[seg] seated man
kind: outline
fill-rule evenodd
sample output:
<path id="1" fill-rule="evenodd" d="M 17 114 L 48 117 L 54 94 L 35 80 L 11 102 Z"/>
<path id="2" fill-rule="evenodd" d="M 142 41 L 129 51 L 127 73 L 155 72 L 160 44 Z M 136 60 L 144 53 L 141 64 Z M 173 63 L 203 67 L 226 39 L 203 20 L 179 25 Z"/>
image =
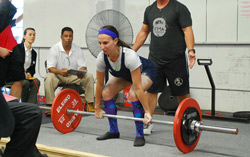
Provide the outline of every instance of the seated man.
<path id="1" fill-rule="evenodd" d="M 49 107 L 52 103 L 55 97 L 55 91 L 59 84 L 75 84 L 80 85 L 85 92 L 86 99 L 87 103 L 87 107 L 89 111 L 93 112 L 95 111 L 93 106 L 94 96 L 94 80 L 93 75 L 89 73 L 75 75 L 71 75 L 68 73 L 68 69 L 87 70 L 84 54 L 80 47 L 72 43 L 73 39 L 73 30 L 69 27 L 64 27 L 61 32 L 61 41 L 52 47 L 51 48 L 48 54 L 47 61 L 47 67 L 49 72 L 46 77 L 44 82 L 45 90 L 46 102 Z"/>

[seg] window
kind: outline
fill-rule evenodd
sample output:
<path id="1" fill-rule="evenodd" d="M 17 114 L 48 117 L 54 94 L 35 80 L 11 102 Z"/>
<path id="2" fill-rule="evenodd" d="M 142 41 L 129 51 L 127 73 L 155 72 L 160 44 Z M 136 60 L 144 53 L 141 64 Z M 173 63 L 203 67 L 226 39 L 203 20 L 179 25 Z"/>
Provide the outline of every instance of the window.
<path id="1" fill-rule="evenodd" d="M 15 38 L 18 43 L 20 43 L 22 41 L 23 35 L 23 19 L 20 19 L 22 20 L 18 22 L 17 21 L 16 26 L 12 27 L 12 31 Z M 23 14 L 23 12 L 24 0 L 12 0 L 12 4 L 17 8 L 17 11 L 13 19 L 17 19 L 19 16 Z"/>

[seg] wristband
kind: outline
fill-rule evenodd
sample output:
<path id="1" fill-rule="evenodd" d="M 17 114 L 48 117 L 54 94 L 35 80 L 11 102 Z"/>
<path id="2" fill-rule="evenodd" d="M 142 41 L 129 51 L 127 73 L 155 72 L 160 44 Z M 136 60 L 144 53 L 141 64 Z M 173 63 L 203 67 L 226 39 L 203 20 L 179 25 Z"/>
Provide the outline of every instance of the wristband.
<path id="1" fill-rule="evenodd" d="M 190 49 L 189 48 L 188 53 L 191 51 L 193 51 L 195 54 L 195 49 Z"/>

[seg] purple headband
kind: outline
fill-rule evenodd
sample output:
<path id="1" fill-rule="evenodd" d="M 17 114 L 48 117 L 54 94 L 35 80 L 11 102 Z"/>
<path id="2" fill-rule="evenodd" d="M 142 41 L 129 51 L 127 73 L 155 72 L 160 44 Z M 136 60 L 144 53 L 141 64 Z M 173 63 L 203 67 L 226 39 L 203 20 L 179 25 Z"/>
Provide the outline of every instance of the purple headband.
<path id="1" fill-rule="evenodd" d="M 114 32 L 108 29 L 104 28 L 102 28 L 99 32 L 99 34 L 105 34 L 110 36 L 115 39 L 116 38 L 118 38 L 117 34 Z"/>

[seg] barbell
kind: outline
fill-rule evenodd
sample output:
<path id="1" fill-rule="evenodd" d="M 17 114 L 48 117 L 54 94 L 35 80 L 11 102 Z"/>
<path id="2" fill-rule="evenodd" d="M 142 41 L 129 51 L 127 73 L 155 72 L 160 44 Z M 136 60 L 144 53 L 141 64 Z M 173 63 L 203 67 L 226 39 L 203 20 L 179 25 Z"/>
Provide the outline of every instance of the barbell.
<path id="1" fill-rule="evenodd" d="M 195 148 L 199 141 L 200 137 L 202 131 L 209 131 L 222 133 L 233 134 L 238 135 L 238 129 L 214 126 L 203 125 L 202 116 L 200 108 L 198 104 L 195 100 L 191 98 L 187 98 L 182 101 L 179 105 L 175 113 L 174 122 L 157 120 L 152 120 L 152 123 L 155 123 L 169 125 L 173 125 L 173 130 L 174 140 L 177 147 L 181 152 L 186 153 L 192 152 Z M 95 116 L 95 113 L 83 111 L 83 107 L 82 100 L 79 94 L 75 90 L 71 89 L 65 89 L 58 93 L 54 100 L 51 109 L 50 107 L 40 106 L 40 109 L 51 110 L 51 119 L 54 126 L 59 132 L 64 133 L 68 133 L 74 131 L 79 125 L 83 115 L 88 115 Z M 128 120 L 139 121 L 143 121 L 143 118 L 139 118 L 123 116 L 117 115 L 103 114 L 104 117 L 114 118 Z"/>

